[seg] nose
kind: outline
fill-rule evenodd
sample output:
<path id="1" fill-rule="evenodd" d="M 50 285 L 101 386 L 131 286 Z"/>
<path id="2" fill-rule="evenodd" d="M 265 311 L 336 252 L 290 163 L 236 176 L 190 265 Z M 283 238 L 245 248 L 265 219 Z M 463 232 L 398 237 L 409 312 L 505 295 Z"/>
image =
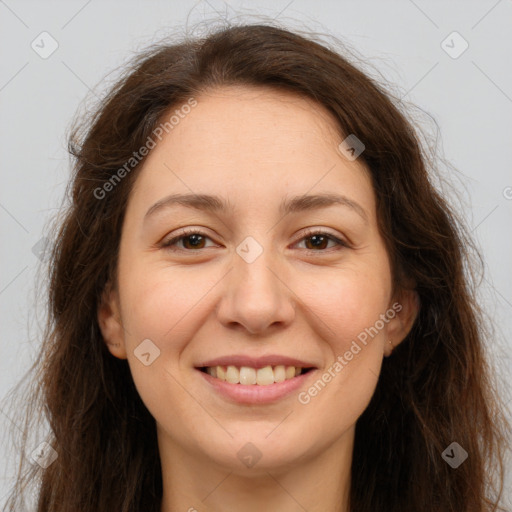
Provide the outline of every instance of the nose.
<path id="1" fill-rule="evenodd" d="M 274 328 L 283 328 L 291 324 L 295 316 L 296 302 L 294 293 L 287 285 L 283 272 L 279 272 L 277 265 L 271 258 L 270 251 L 266 250 L 254 261 L 249 263 L 236 254 L 234 258 L 234 267 L 227 275 L 223 283 L 222 296 L 217 311 L 218 320 L 228 328 L 236 328 L 245 330 L 251 334 L 263 334 Z"/>

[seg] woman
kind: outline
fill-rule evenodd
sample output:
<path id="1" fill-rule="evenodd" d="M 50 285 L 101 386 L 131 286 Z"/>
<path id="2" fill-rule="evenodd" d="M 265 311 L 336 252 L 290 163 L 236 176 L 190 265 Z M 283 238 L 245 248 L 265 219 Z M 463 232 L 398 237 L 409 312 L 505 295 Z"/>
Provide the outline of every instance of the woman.
<path id="1" fill-rule="evenodd" d="M 413 128 L 382 88 L 340 55 L 307 38 L 270 25 L 246 25 L 221 30 L 204 39 L 158 46 L 142 54 L 97 110 L 81 139 L 77 130 L 70 139 L 70 151 L 76 158 L 71 204 L 60 224 L 52 254 L 49 302 L 51 314 L 41 355 L 41 394 L 52 435 L 37 448 L 31 473 L 21 477 L 8 505 L 13 512 L 25 481 L 39 475 L 38 512 L 279 510 L 285 511 L 498 511 L 506 424 L 487 369 L 480 316 L 465 266 L 471 239 L 431 182 L 429 163 Z"/>

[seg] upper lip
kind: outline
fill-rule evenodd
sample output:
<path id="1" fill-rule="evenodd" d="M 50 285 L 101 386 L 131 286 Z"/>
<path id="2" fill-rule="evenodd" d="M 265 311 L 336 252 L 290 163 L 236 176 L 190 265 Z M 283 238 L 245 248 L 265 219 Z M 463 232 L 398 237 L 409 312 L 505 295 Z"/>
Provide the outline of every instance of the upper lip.
<path id="1" fill-rule="evenodd" d="M 224 366 L 249 367 L 258 369 L 267 366 L 276 366 L 281 365 L 288 366 L 292 366 L 304 368 L 315 368 L 315 365 L 298 359 L 286 356 L 273 354 L 257 357 L 255 357 L 240 354 L 236 355 L 232 355 L 219 357 L 214 359 L 208 360 L 196 366 L 197 368 L 206 367 Z"/>

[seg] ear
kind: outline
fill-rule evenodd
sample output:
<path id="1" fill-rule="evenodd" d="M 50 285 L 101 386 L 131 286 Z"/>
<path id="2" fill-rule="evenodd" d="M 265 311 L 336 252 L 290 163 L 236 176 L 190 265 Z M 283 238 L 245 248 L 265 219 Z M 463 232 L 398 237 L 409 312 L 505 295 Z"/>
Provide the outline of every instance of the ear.
<path id="1" fill-rule="evenodd" d="M 408 289 L 402 289 L 390 306 L 390 311 L 395 311 L 396 315 L 389 322 L 387 331 L 388 339 L 385 344 L 384 353 L 386 357 L 390 356 L 394 348 L 400 344 L 404 340 L 411 330 L 419 312 L 420 306 L 419 296 L 416 290 L 410 288 Z"/>
<path id="2" fill-rule="evenodd" d="M 111 354 L 120 359 L 127 359 L 124 335 L 124 330 L 120 314 L 120 310 L 117 292 L 111 288 L 110 283 L 108 283 L 102 295 L 101 302 L 98 308 L 97 316 L 100 329 L 107 347 Z"/>

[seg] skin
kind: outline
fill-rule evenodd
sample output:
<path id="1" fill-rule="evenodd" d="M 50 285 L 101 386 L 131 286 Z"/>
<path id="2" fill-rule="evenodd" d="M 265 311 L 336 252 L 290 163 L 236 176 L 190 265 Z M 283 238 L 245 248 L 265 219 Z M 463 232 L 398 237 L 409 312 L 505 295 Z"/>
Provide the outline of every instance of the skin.
<path id="1" fill-rule="evenodd" d="M 150 153 L 132 189 L 123 226 L 118 267 L 118 289 L 106 292 L 97 316 L 111 355 L 128 361 L 137 390 L 156 421 L 164 485 L 162 512 L 187 511 L 266 510 L 324 512 L 347 512 L 355 423 L 372 398 L 383 359 L 402 341 L 412 326 L 419 307 L 415 292 L 401 289 L 399 296 L 392 296 L 391 268 L 382 237 L 377 229 L 376 202 L 369 175 L 362 160 L 348 161 L 337 148 L 343 138 L 329 112 L 313 101 L 271 89 L 229 86 L 196 96 L 198 105 L 174 127 Z M 238 353 L 252 355 L 279 354 L 307 360 L 319 369 L 299 391 L 307 391 L 362 332 L 371 326 L 398 301 L 402 308 L 307 405 L 298 402 L 298 391 L 272 405 L 236 405 L 212 391 L 194 365 L 206 359 Z M 179 206 L 161 210 L 144 221 L 145 213 L 154 203 L 172 193 L 215 194 L 230 201 L 235 211 L 210 213 Z M 280 214 L 277 207 L 284 197 L 328 192 L 343 194 L 363 207 L 367 220 L 348 207 L 336 205 L 314 211 Z M 174 250 L 158 246 L 185 227 L 196 228 L 205 234 L 197 250 L 189 238 L 175 243 Z M 249 235 L 263 247 L 263 253 L 251 264 L 240 257 L 235 248 Z M 159 348 L 161 354 L 146 367 L 133 352 L 146 338 Z M 317 248 L 305 228 L 322 228 L 350 245 L 343 247 L 328 239 Z M 249 442 L 256 446 L 262 457 L 252 468 L 243 464 L 236 453 Z"/>

